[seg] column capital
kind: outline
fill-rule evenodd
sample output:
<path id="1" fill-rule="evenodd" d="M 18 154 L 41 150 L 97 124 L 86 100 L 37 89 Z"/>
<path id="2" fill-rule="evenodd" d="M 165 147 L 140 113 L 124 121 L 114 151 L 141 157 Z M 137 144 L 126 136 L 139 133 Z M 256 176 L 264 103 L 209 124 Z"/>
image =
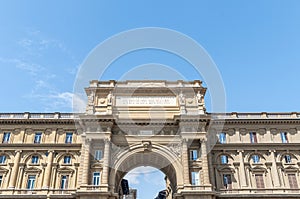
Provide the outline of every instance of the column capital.
<path id="1" fill-rule="evenodd" d="M 87 138 L 83 141 L 85 141 L 85 144 L 89 146 L 90 143 L 91 145 L 92 139 L 91 138 Z"/>
<path id="2" fill-rule="evenodd" d="M 238 149 L 237 152 L 239 153 L 243 153 L 245 151 L 242 149 Z"/>
<path id="3" fill-rule="evenodd" d="M 188 140 L 187 138 L 182 138 L 181 143 L 183 145 L 187 146 Z"/>
<path id="4" fill-rule="evenodd" d="M 112 138 L 108 137 L 104 139 L 104 143 L 107 144 L 109 144 L 111 140 L 111 139 Z"/>
<path id="5" fill-rule="evenodd" d="M 111 127 L 109 125 L 106 130 L 106 132 L 111 133 Z"/>

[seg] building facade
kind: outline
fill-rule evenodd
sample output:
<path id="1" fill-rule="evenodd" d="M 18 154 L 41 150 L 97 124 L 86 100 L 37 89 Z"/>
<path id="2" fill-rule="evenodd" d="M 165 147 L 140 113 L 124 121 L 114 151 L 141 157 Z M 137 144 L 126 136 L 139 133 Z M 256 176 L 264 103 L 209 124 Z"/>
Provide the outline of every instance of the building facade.
<path id="1" fill-rule="evenodd" d="M 184 199 L 201 198 L 299 198 L 300 138 L 300 113 L 206 113 L 204 98 L 206 90 L 200 81 L 185 82 L 181 81 L 172 82 L 164 81 L 90 81 L 90 86 L 85 89 L 87 96 L 86 112 L 78 114 L 64 113 L 0 113 L 0 184 L 0 198 L 32 198 L 113 199 L 120 198 L 121 180 L 131 170 L 140 166 L 151 166 L 161 170 L 166 176 L 168 198 Z"/>

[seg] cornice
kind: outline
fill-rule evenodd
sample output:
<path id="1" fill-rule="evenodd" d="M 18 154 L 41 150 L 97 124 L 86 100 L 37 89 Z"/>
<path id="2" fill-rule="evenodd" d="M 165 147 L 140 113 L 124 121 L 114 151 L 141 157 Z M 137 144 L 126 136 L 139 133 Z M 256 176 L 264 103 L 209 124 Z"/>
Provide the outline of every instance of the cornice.
<path id="1" fill-rule="evenodd" d="M 75 123 L 74 119 L 0 119 L 0 124 L 5 125 L 17 125 L 15 124 L 22 125 L 27 125 L 25 124 L 33 125 L 46 124 L 57 125 L 55 124 L 64 125 L 74 125 Z"/>
<path id="2" fill-rule="evenodd" d="M 215 144 L 212 149 L 212 151 L 217 150 L 228 150 L 232 151 L 243 150 L 268 150 L 273 149 L 277 151 L 284 151 L 288 149 L 291 150 L 299 150 L 300 146 L 300 143 L 254 143 L 256 144 L 248 143 L 230 143 L 226 144 Z"/>
<path id="3" fill-rule="evenodd" d="M 258 124 L 300 124 L 300 118 L 294 119 L 285 119 L 280 118 L 276 119 L 230 119 L 216 120 L 212 119 L 211 122 L 211 124 L 217 124 L 215 125 L 222 124 L 228 125 L 243 124 L 251 124 L 249 125 Z"/>
<path id="4" fill-rule="evenodd" d="M 63 143 L 43 143 L 39 144 L 27 143 L 10 143 L 6 144 L 2 143 L 0 146 L 0 150 L 4 150 L 6 151 L 11 149 L 12 150 L 21 150 L 19 149 L 26 150 L 54 150 L 56 151 L 60 149 L 60 148 L 64 150 L 68 149 L 69 150 L 77 149 L 81 149 L 82 144 L 80 143 L 67 144 Z"/>

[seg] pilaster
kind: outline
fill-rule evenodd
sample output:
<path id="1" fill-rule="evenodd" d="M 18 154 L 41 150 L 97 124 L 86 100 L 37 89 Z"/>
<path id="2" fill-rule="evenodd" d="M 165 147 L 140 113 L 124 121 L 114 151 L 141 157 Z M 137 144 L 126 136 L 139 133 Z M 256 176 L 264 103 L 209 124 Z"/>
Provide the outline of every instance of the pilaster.
<path id="1" fill-rule="evenodd" d="M 203 180 L 203 184 L 206 185 L 210 185 L 209 176 L 208 158 L 207 149 L 207 144 L 206 146 L 207 141 L 206 139 L 202 139 L 200 140 L 201 144 L 201 148 L 202 166 Z"/>
<path id="2" fill-rule="evenodd" d="M 275 188 L 279 188 L 280 187 L 280 183 L 279 178 L 278 171 L 276 163 L 276 157 L 275 153 L 276 151 L 274 150 L 270 150 L 272 159 L 272 165 L 271 169 L 273 180 L 273 184 Z"/>
<path id="3" fill-rule="evenodd" d="M 84 148 L 83 146 L 84 151 L 83 156 L 84 154 L 84 160 L 82 170 L 82 185 L 85 186 L 89 184 L 89 177 L 90 161 L 90 150 L 91 146 L 90 148 L 91 141 L 87 139 L 85 141 Z"/>
<path id="4" fill-rule="evenodd" d="M 47 165 L 45 171 L 45 175 L 43 183 L 43 188 L 47 189 L 48 188 L 49 188 L 51 176 L 51 172 L 52 168 L 53 157 L 54 151 L 49 151 L 48 154 L 48 160 Z"/>
<path id="5" fill-rule="evenodd" d="M 245 171 L 244 160 L 243 152 L 245 151 L 242 150 L 238 150 L 237 152 L 239 153 L 240 167 L 239 172 L 240 170 L 240 182 L 241 188 L 247 187 L 246 175 Z"/>
<path id="6" fill-rule="evenodd" d="M 106 138 L 104 141 L 104 155 L 103 160 L 104 158 L 103 166 L 102 181 L 102 185 L 106 185 L 108 186 L 109 167 L 110 165 L 110 153 L 111 147 L 110 142 L 110 138 Z"/>
<path id="7" fill-rule="evenodd" d="M 18 173 L 19 168 L 19 164 L 22 150 L 21 152 L 21 150 L 18 150 L 14 153 L 16 153 L 15 156 L 14 163 L 13 167 L 11 171 L 11 176 L 9 184 L 9 188 L 15 188 L 17 178 L 19 171 Z"/>
<path id="8" fill-rule="evenodd" d="M 184 185 L 190 185 L 190 176 L 189 169 L 188 154 L 188 150 L 187 143 L 186 139 L 183 139 L 182 146 L 182 159 L 183 169 Z"/>

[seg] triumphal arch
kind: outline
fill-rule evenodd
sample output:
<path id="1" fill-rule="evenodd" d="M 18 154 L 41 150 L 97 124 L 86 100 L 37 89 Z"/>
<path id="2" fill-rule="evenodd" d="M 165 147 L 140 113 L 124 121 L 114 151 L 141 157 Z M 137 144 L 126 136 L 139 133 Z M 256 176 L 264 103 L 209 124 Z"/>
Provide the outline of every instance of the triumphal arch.
<path id="1" fill-rule="evenodd" d="M 93 80 L 85 90 L 87 96 L 86 111 L 79 113 L 0 113 L 0 198 L 87 199 L 121 199 L 126 190 L 124 176 L 133 169 L 140 166 L 152 166 L 162 171 L 165 175 L 166 191 L 167 199 L 224 198 L 299 198 L 300 168 L 300 112 L 274 113 L 261 112 L 257 113 L 208 113 L 205 107 L 204 98 L 206 91 L 201 81 L 101 81 Z M 143 198 L 142 191 L 137 198 Z"/>
<path id="2" fill-rule="evenodd" d="M 129 81 L 119 82 L 111 81 L 92 81 L 86 91 L 88 98 L 86 113 L 81 115 L 76 127 L 81 130 L 82 146 L 82 173 L 79 177 L 83 188 L 89 184 L 90 168 L 89 156 L 103 146 L 103 163 L 101 167 L 101 189 L 106 192 L 102 197 L 116 197 L 121 188 L 120 184 L 123 177 L 131 170 L 140 166 L 151 166 L 161 170 L 166 176 L 166 183 L 169 198 L 196 198 L 200 195 L 211 198 L 213 194 L 212 186 L 209 179 L 209 175 L 207 151 L 207 130 L 209 126 L 209 118 L 206 112 L 204 98 L 206 91 L 201 81 L 186 82 L 182 81 L 171 82 L 165 81 Z M 191 164 L 190 159 L 198 160 Z"/>

